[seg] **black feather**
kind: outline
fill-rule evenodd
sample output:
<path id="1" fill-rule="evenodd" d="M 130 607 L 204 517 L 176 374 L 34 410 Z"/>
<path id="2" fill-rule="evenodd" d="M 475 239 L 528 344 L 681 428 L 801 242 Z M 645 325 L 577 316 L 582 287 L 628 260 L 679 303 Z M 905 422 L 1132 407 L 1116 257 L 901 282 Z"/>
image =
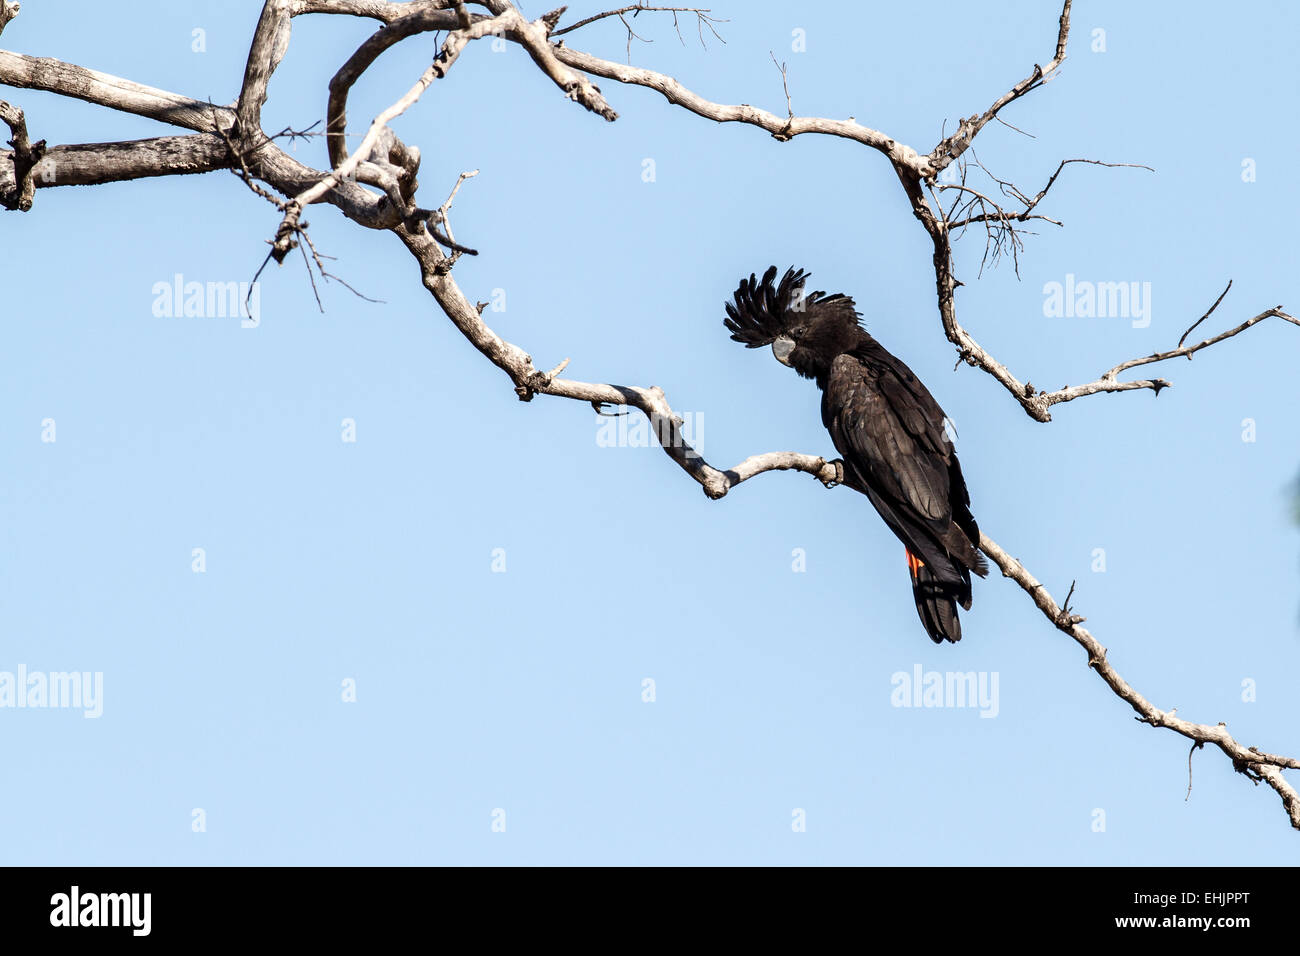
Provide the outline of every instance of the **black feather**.
<path id="1" fill-rule="evenodd" d="M 852 299 L 842 295 L 826 296 L 821 290 L 805 295 L 803 290 L 810 275 L 801 269 L 790 268 L 776 285 L 777 266 L 770 266 L 759 281 L 753 273 L 748 279 L 742 279 L 733 296 L 733 302 L 724 303 L 727 318 L 723 320 L 733 339 L 753 348 L 769 345 L 778 337 L 805 326 L 832 310 L 844 310 L 856 320 Z"/>
<path id="2" fill-rule="evenodd" d="M 956 642 L 962 635 L 956 607 L 971 608 L 971 574 L 987 576 L 987 564 L 978 550 L 979 528 L 971 513 L 969 495 L 955 451 L 944 429 L 945 413 L 914 373 L 862 328 L 852 299 L 842 294 L 803 293 L 808 274 L 791 267 L 777 286 L 775 265 L 758 281 L 754 275 L 740 282 L 723 320 L 733 339 L 755 349 L 783 335 L 795 341 L 787 361 L 802 376 L 814 379 L 823 393 L 822 420 L 845 463 L 846 485 L 866 495 L 915 561 L 908 562 L 917 612 L 931 640 Z"/>

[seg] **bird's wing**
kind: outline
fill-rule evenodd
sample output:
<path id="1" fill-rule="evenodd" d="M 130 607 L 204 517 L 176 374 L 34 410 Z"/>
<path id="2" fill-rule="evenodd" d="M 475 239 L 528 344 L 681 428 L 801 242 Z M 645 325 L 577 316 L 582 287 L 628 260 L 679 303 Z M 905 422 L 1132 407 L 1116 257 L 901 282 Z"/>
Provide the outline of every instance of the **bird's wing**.
<path id="1" fill-rule="evenodd" d="M 903 512 L 927 526 L 936 538 L 946 538 L 952 519 L 950 496 L 950 465 L 953 450 L 944 432 L 944 411 L 905 364 L 877 346 L 835 358 L 824 394 L 823 419 L 839 452 L 873 492 L 890 502 L 896 512 Z"/>

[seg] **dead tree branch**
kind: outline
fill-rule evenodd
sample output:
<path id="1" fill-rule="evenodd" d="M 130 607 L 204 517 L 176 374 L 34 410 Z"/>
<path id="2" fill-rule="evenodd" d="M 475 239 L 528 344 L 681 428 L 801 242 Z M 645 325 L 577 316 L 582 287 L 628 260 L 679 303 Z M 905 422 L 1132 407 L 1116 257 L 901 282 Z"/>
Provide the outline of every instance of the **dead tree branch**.
<path id="1" fill-rule="evenodd" d="M 29 138 L 23 109 L 0 100 L 0 120 L 10 128 L 12 137 L 8 144 L 15 148 L 8 157 L 12 164 L 14 183 L 10 189 L 0 190 L 0 205 L 11 211 L 29 211 L 32 207 L 35 189 L 32 173 L 46 151 L 46 142 L 42 140 L 32 144 Z"/>
<path id="2" fill-rule="evenodd" d="M 1272 316 L 1300 327 L 1300 320 L 1284 311 L 1279 306 L 1261 312 L 1233 328 L 1191 346 L 1180 346 L 1170 350 L 1123 362 L 1104 373 L 1098 381 L 1076 386 L 1070 386 L 1051 392 L 1042 392 L 1035 398 L 1048 406 L 1073 400 L 1080 397 L 1101 392 L 1114 392 L 1138 389 L 1150 389 L 1156 392 L 1171 385 L 1167 380 L 1157 379 L 1120 382 L 1116 379 L 1120 373 L 1139 366 L 1181 357 L 1191 358 L 1196 352 L 1230 338 Z M 1208 317 L 1208 312 L 1196 325 Z"/>
<path id="3" fill-rule="evenodd" d="M 1086 163 L 1109 167 L 1142 167 L 1137 164 L 1117 164 L 1088 159 L 1063 160 L 1038 195 L 1031 197 L 1007 183 L 997 182 L 1025 207 L 1011 214 L 983 196 L 984 210 L 950 222 L 937 203 L 931 208 L 923 187 L 970 148 L 976 136 L 1003 108 L 1050 80 L 1064 59 L 1069 33 L 1071 2 L 1066 1 L 1061 13 L 1054 55 L 1046 67 L 1035 66 L 1029 76 L 998 98 L 985 113 L 962 120 L 957 131 L 943 140 L 926 156 L 878 130 L 861 125 L 856 121 L 780 115 L 747 105 L 731 106 L 708 101 L 668 76 L 647 69 L 611 62 L 571 48 L 556 48 L 556 56 L 577 69 L 629 85 L 643 86 L 660 92 L 669 102 L 716 123 L 737 122 L 757 126 L 782 142 L 810 133 L 846 138 L 876 150 L 888 159 L 904 189 L 914 215 L 932 239 L 938 311 L 945 335 L 957 349 L 960 360 L 989 374 L 1004 387 L 1030 417 L 1039 422 L 1051 422 L 1050 406 L 1088 394 L 1158 387 L 1153 383 L 1119 383 L 1104 380 L 1047 395 L 1017 377 L 982 346 L 957 320 L 954 294 L 959 285 L 953 266 L 952 237 L 975 222 L 996 222 L 1001 230 L 1010 230 L 1013 223 L 1037 219 L 1057 222 L 1034 212 L 1068 163 Z M 1008 242 L 1014 254 L 1019 238 L 1009 231 L 994 242 Z"/>
<path id="4" fill-rule="evenodd" d="M 1077 642 L 1088 653 L 1088 664 L 1119 698 L 1127 702 L 1138 715 L 1136 719 L 1151 726 L 1166 728 L 1195 742 L 1215 745 L 1231 760 L 1234 769 L 1256 783 L 1265 782 L 1278 793 L 1292 826 L 1300 830 L 1300 795 L 1281 773 L 1282 769 L 1300 769 L 1300 760 L 1265 753 L 1237 742 L 1228 732 L 1225 724 L 1210 726 L 1178 718 L 1173 711 L 1161 711 L 1124 680 L 1107 659 L 1107 649 L 1081 625 L 1083 618 L 1063 612 L 1045 588 L 1013 557 L 986 535 L 981 535 L 980 549 L 999 566 L 1005 576 L 1014 580 L 1056 627 Z"/>
<path id="5" fill-rule="evenodd" d="M 722 40 L 712 25 L 728 21 L 707 15 L 712 12 L 710 8 L 698 8 L 659 6 L 651 6 L 644 3 L 637 3 L 589 16 L 562 29 L 551 31 L 551 37 L 558 37 L 575 31 L 594 22 L 613 17 L 623 19 L 626 14 L 630 13 L 635 17 L 644 12 L 673 12 L 673 24 L 679 38 L 684 43 L 676 13 L 693 13 L 697 18 L 697 25 L 701 31 L 707 25 L 717 39 Z M 632 29 L 628 26 L 629 34 Z"/>
<path id="6" fill-rule="evenodd" d="M 985 113 L 961 120 L 955 133 L 941 141 L 932 151 L 929 157 L 931 167 L 938 172 L 962 155 L 985 125 L 996 117 L 1001 109 L 1052 79 L 1065 57 L 1069 34 L 1072 0 L 1065 0 L 1059 20 L 1058 35 L 1054 55 L 1045 68 L 1036 64 L 1030 75 L 997 99 Z"/>
<path id="7" fill-rule="evenodd" d="M 19 14 L 21 5 L 15 0 L 0 0 L 0 34 L 2 34 L 6 26 Z"/>

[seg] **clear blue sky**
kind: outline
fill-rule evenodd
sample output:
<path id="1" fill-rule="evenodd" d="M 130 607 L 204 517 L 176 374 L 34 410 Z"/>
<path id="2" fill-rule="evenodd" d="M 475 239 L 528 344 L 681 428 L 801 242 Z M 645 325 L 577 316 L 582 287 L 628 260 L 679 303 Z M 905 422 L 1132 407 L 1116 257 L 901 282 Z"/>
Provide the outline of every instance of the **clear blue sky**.
<path id="1" fill-rule="evenodd" d="M 103 672 L 103 713 L 0 708 L 5 863 L 1291 864 L 1300 850 L 1274 793 L 1248 784 L 1219 753 L 1198 752 L 1190 802 L 1184 739 L 1141 726 L 1009 580 L 978 581 L 961 645 L 933 647 L 916 621 L 900 545 L 862 497 L 797 474 L 762 475 L 714 504 L 656 448 L 603 448 L 589 407 L 543 396 L 526 405 L 440 314 L 399 243 L 318 206 L 306 218 L 337 273 L 383 306 L 328 285 L 320 315 L 299 259 L 264 274 L 258 329 L 227 319 L 154 317 L 155 282 L 249 280 L 278 224 L 276 212 L 227 174 L 38 192 L 34 212 L 3 217 L 4 348 L 0 352 L 0 670 Z M 471 300 L 505 289 L 507 310 L 485 318 L 547 368 L 568 355 L 574 378 L 664 387 L 677 410 L 703 416 L 702 452 L 719 467 L 771 449 L 831 454 L 813 385 L 727 339 L 720 307 L 741 276 L 775 263 L 811 268 L 817 287 L 854 294 L 870 330 L 920 374 L 955 421 L 976 517 L 1061 598 L 1076 578 L 1075 603 L 1124 676 L 1156 703 L 1270 751 L 1300 754 L 1300 542 L 1287 495 L 1300 463 L 1294 380 L 1300 329 L 1273 322 L 1162 371 L 1172 390 L 1085 398 L 1034 424 L 986 374 L 960 367 L 937 322 L 929 246 L 882 157 L 850 142 L 806 136 L 782 145 L 754 127 L 712 125 L 645 90 L 600 83 L 622 118 L 610 125 L 565 101 L 521 52 L 477 44 L 396 128 L 423 151 L 422 197 L 435 206 L 463 169 L 482 169 L 455 203 L 456 236 L 483 252 L 455 269 Z M 1158 172 L 1070 167 L 1041 210 L 1067 224 L 1030 238 L 1018 281 L 1007 265 L 976 279 L 981 238 L 958 246 L 962 322 L 1021 377 L 1048 389 L 1092 379 L 1118 361 L 1170 347 L 1232 278 L 1232 294 L 1203 328 L 1216 331 L 1278 303 L 1297 309 L 1295 5 L 1276 2 L 1237 11 L 1082 1 L 1061 76 L 1005 113 L 1030 139 L 995 124 L 976 143 L 985 165 L 1035 192 L 1062 157 L 1145 163 Z M 1058 9 L 1053 3 L 937 4 L 923 18 L 895 4 L 844 4 L 823 13 L 766 1 L 717 6 L 727 44 L 679 44 L 668 21 L 640 16 L 632 56 L 715 100 L 785 109 L 776 59 L 787 61 L 796 112 L 859 119 L 923 150 L 1052 55 Z M 156 2 L 133 7 L 27 3 L 0 43 L 224 104 L 236 95 L 258 2 Z M 322 118 L 328 79 L 375 24 L 323 16 L 299 19 L 265 111 L 269 131 Z M 155 123 L 32 92 L 0 90 L 27 110 L 32 136 L 63 144 L 167 134 Z M 998 674 L 999 713 L 892 707 L 892 675 L 915 669 Z M 1043 317 L 1044 284 L 1076 280 L 1151 282 L 1152 321 Z M 389 53 L 359 86 L 349 114 L 356 131 L 411 84 L 436 47 L 427 35 Z M 625 55 L 617 23 L 589 28 L 569 42 L 615 59 Z M 322 166 L 322 141 L 299 144 L 299 158 Z M 206 53 L 191 52 L 193 28 L 206 30 Z"/>

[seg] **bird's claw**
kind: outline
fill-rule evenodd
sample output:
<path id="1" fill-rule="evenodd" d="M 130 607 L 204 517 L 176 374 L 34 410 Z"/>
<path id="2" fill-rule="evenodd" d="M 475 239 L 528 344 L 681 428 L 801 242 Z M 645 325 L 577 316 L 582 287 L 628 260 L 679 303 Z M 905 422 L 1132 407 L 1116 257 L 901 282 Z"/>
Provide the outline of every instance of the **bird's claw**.
<path id="1" fill-rule="evenodd" d="M 819 473 L 818 477 L 826 488 L 832 488 L 844 483 L 844 470 L 843 461 L 839 459 L 835 459 L 824 464 L 834 467 L 834 477 L 824 477 Z"/>

